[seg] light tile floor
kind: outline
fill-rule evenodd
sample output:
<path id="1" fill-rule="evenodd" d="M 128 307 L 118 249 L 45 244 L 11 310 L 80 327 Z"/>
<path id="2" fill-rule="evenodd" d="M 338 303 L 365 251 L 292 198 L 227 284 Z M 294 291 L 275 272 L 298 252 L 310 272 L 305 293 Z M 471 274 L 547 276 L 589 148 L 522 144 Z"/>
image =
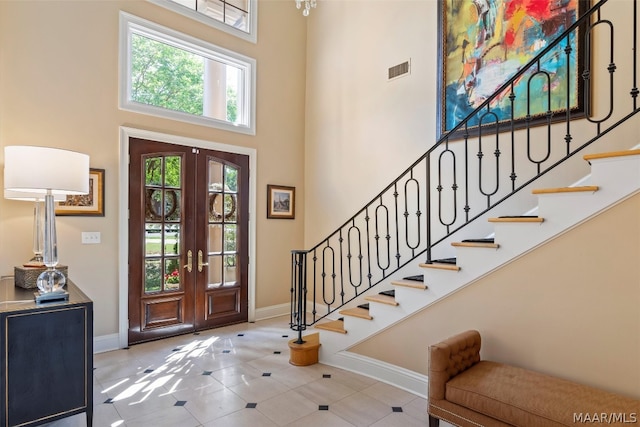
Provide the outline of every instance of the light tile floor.
<path id="1" fill-rule="evenodd" d="M 254 323 L 246 323 L 132 346 L 127 350 L 120 350 L 94 355 L 94 427 L 139 427 L 286 426 L 323 427 L 380 426 L 424 426 L 428 424 L 426 399 L 374 379 L 322 364 L 300 367 L 289 364 L 288 341 L 296 336 L 288 327 L 288 316 Z M 87 422 L 84 413 L 48 424 L 49 427 L 85 427 Z"/>

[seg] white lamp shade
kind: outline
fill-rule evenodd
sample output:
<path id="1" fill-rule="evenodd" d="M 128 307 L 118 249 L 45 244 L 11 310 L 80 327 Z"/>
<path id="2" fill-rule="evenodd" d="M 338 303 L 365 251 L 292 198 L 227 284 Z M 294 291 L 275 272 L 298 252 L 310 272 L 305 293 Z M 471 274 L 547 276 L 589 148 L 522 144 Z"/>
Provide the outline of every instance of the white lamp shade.
<path id="1" fill-rule="evenodd" d="M 45 198 L 46 192 L 42 192 L 38 193 L 34 192 L 24 192 L 5 189 L 4 192 L 4 197 L 5 199 L 21 201 L 43 201 Z M 60 194 L 54 194 L 54 201 L 58 202 L 66 200 L 66 195 Z"/>
<path id="2" fill-rule="evenodd" d="M 36 193 L 45 193 L 49 191 L 54 195 L 72 195 L 87 194 L 89 190 L 89 155 L 67 150 L 53 148 L 32 146 L 6 146 L 4 152 L 4 182 L 5 190 Z"/>

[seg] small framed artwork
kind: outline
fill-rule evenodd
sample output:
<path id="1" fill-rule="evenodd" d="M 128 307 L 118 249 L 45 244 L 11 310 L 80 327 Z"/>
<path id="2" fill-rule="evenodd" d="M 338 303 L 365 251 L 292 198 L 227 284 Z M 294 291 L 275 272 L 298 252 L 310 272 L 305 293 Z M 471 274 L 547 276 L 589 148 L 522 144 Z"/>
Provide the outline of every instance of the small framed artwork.
<path id="1" fill-rule="evenodd" d="M 67 196 L 65 201 L 57 202 L 55 212 L 57 216 L 105 216 L 104 203 L 104 184 L 105 170 L 91 168 L 89 176 L 89 194 L 83 195 Z"/>
<path id="2" fill-rule="evenodd" d="M 294 219 L 295 217 L 295 187 L 275 185 L 267 185 L 267 218 Z"/>

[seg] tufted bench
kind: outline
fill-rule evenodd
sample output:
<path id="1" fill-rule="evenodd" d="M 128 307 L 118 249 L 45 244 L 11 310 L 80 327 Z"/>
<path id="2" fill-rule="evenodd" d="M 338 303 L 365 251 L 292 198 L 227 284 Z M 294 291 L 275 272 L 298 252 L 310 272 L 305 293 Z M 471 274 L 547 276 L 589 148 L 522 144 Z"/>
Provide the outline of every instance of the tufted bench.
<path id="1" fill-rule="evenodd" d="M 464 332 L 429 347 L 429 393 L 428 410 L 430 427 L 437 427 L 440 419 L 457 426 L 522 426 L 526 427 L 551 426 L 573 426 L 591 424 L 602 424 L 612 426 L 640 426 L 640 401 L 555 377 L 505 364 L 480 360 L 481 337 L 478 331 L 473 330 Z"/>

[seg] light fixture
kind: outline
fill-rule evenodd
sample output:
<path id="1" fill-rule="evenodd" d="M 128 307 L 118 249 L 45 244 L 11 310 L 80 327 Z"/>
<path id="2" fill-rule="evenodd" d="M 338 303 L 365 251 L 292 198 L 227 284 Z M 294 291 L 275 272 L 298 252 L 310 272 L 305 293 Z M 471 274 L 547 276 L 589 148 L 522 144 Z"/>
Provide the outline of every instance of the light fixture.
<path id="1" fill-rule="evenodd" d="M 4 152 L 4 159 L 5 163 L 4 176 L 5 190 L 41 194 L 45 193 L 44 234 L 43 264 L 48 268 L 37 277 L 37 286 L 40 292 L 36 296 L 36 301 L 40 302 L 54 299 L 69 298 L 64 288 L 67 279 L 56 267 L 58 263 L 58 251 L 55 218 L 54 195 L 74 195 L 87 194 L 89 190 L 89 155 L 72 151 L 45 147 L 27 146 L 6 146 Z"/>
<path id="2" fill-rule="evenodd" d="M 4 190 L 4 199 L 23 201 L 30 201 L 34 202 L 33 235 L 33 247 L 34 257 L 26 263 L 22 265 L 26 267 L 40 267 L 44 266 L 42 252 L 43 254 L 44 238 L 43 234 L 44 226 L 44 205 L 45 193 L 38 193 L 24 192 L 8 190 Z M 66 195 L 54 195 L 54 201 L 58 202 L 66 200 Z"/>
<path id="3" fill-rule="evenodd" d="M 309 15 L 311 7 L 312 8 L 316 8 L 316 0 L 295 0 L 296 2 L 296 7 L 299 9 L 303 8 L 303 14 L 305 17 Z"/>

